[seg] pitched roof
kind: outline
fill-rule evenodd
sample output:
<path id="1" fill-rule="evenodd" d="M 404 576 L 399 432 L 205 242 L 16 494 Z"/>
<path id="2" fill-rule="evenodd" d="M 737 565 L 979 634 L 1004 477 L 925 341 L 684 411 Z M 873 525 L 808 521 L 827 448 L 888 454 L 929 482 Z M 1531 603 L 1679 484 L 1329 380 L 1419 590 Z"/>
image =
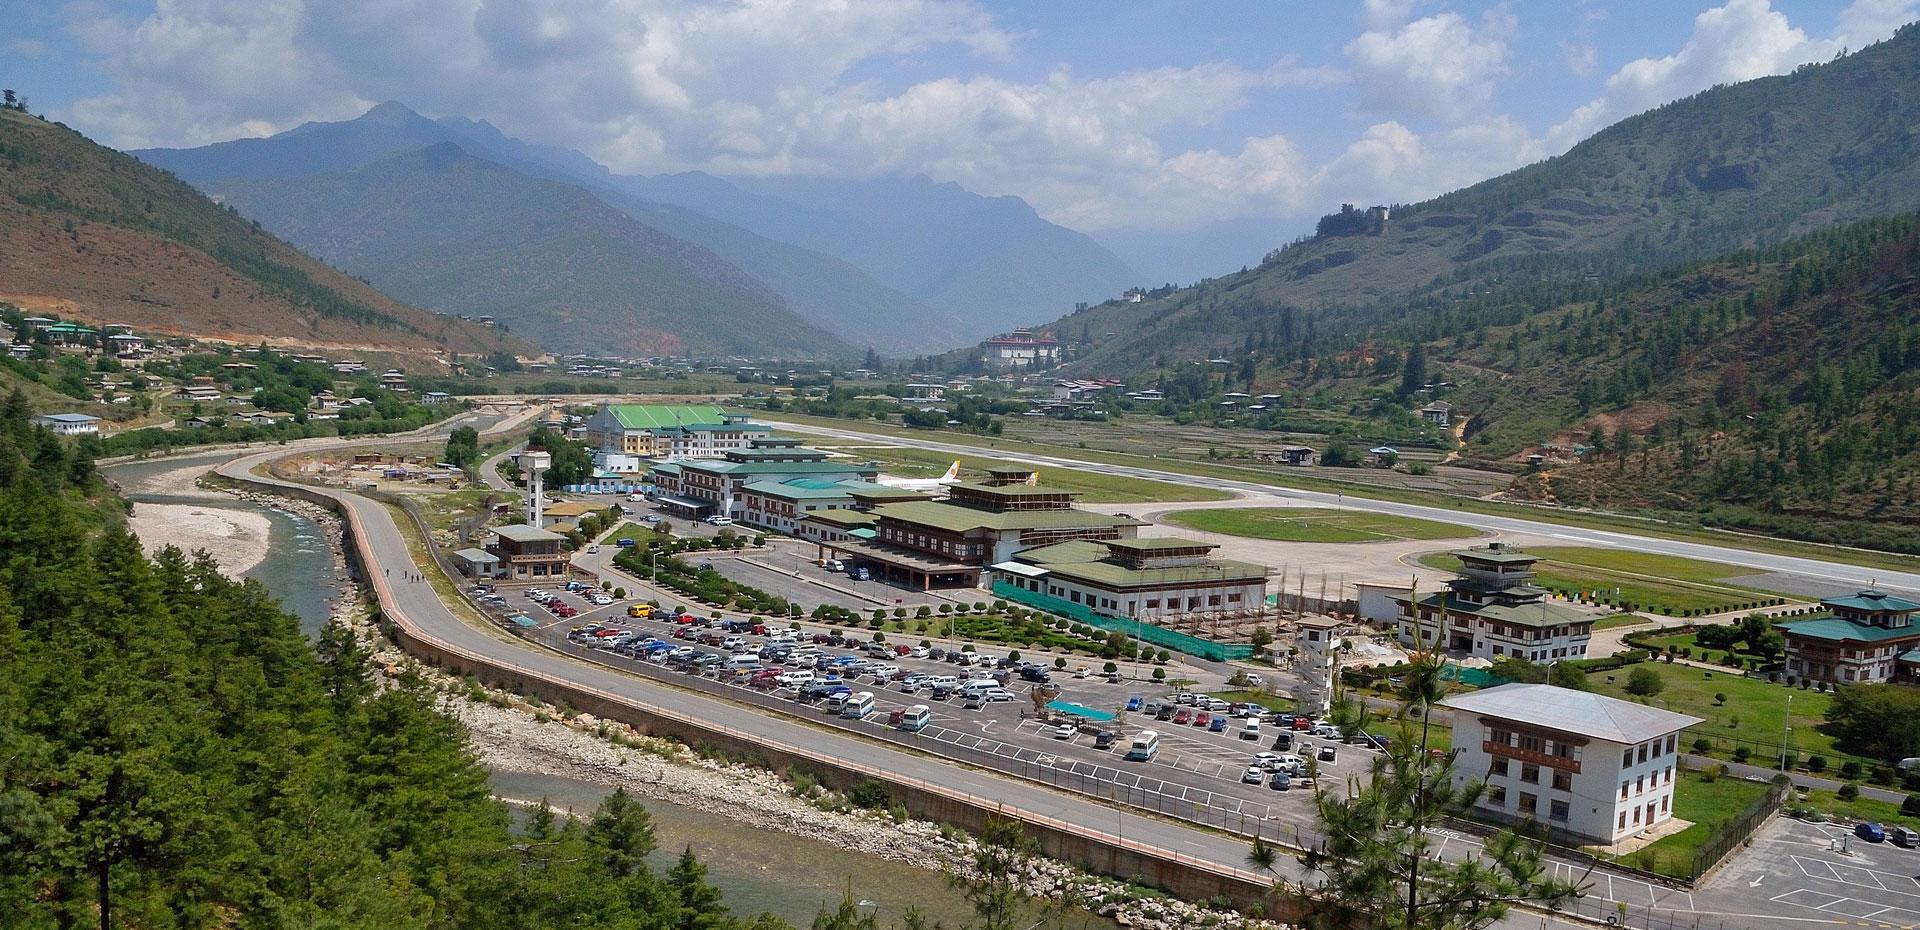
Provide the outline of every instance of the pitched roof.
<path id="1" fill-rule="evenodd" d="M 720 407 L 708 405 L 667 405 L 611 404 L 603 408 L 624 429 L 661 429 L 697 425 L 719 425 L 725 422 L 726 414 Z"/>
<path id="2" fill-rule="evenodd" d="M 558 541 L 565 539 L 561 535 L 526 524 L 511 524 L 491 528 L 494 533 L 505 539 L 517 542 Z"/>
<path id="3" fill-rule="evenodd" d="M 1864 612 L 1879 613 L 1899 613 L 1920 611 L 1920 604 L 1878 590 L 1868 589 L 1849 596 L 1826 598 L 1821 602 L 1824 606 L 1846 608 Z"/>
<path id="4" fill-rule="evenodd" d="M 1839 642 L 1850 641 L 1867 643 L 1905 639 L 1920 639 L 1920 627 L 1906 627 L 1892 628 L 1871 625 L 1837 617 L 1828 617 L 1775 625 L 1788 635 Z"/>
<path id="5" fill-rule="evenodd" d="M 1515 683 L 1454 695 L 1441 700 L 1439 705 L 1468 713 L 1481 714 L 1624 744 L 1636 743 L 1671 733 L 1702 722 L 1700 718 L 1598 694 L 1542 684 Z"/>
<path id="6" fill-rule="evenodd" d="M 1071 509 L 995 512 L 930 501 L 912 501 L 875 507 L 873 512 L 879 517 L 924 525 L 953 532 L 964 532 L 975 529 L 1002 530 L 1031 529 L 1069 529 L 1138 526 L 1145 524 L 1134 519 Z"/>
<path id="7" fill-rule="evenodd" d="M 1444 594 L 1436 594 L 1420 598 L 1420 604 L 1431 606 L 1443 606 L 1447 611 L 1472 615 L 1528 627 L 1539 627 L 1592 621 L 1594 616 L 1584 610 L 1567 605 L 1543 600 L 1519 605 L 1472 603 Z M 1538 591 L 1542 589 L 1524 587 L 1517 590 Z"/>

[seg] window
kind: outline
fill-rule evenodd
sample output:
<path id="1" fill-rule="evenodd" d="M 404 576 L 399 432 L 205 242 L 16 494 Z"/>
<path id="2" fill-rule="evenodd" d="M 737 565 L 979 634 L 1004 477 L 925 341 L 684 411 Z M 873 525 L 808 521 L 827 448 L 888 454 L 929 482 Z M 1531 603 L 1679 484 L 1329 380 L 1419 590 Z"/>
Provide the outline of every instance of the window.
<path id="1" fill-rule="evenodd" d="M 1632 809 L 1632 820 L 1633 824 L 1638 825 L 1641 823 L 1641 810 L 1638 806 Z"/>
<path id="2" fill-rule="evenodd" d="M 1488 732 L 1488 740 L 1493 743 L 1499 745 L 1511 745 L 1511 736 L 1510 732 L 1504 729 L 1496 728 L 1491 728 Z"/>
<path id="3" fill-rule="evenodd" d="M 1671 785 L 1673 781 L 1673 777 L 1674 767 L 1670 765 L 1665 769 L 1665 783 Z"/>
<path id="4" fill-rule="evenodd" d="M 1503 757 L 1496 757 L 1492 759 L 1490 767 L 1490 775 L 1507 776 L 1509 773 L 1509 760 Z"/>
<path id="5" fill-rule="evenodd" d="M 1524 814 L 1533 815 L 1537 810 L 1537 796 L 1530 793 L 1522 792 L 1519 796 L 1519 811 Z"/>
<path id="6" fill-rule="evenodd" d="M 1494 806 L 1498 806 L 1504 808 L 1506 804 L 1506 788 L 1499 786 L 1489 787 L 1486 797 L 1489 804 Z"/>
<path id="7" fill-rule="evenodd" d="M 1663 797 L 1660 802 L 1660 811 L 1663 816 L 1668 812 L 1670 797 Z"/>
<path id="8" fill-rule="evenodd" d="M 1536 784 L 1539 782 L 1539 767 L 1531 763 L 1527 763 L 1522 765 L 1521 779 L 1526 782 Z"/>
<path id="9" fill-rule="evenodd" d="M 1630 767 L 1633 763 L 1633 750 L 1629 747 L 1623 755 L 1623 759 L 1621 764 L 1622 768 Z"/>
<path id="10" fill-rule="evenodd" d="M 1636 776 L 1635 780 L 1634 793 L 1637 794 L 1643 793 L 1644 789 L 1643 783 L 1644 781 L 1644 776 Z"/>
<path id="11" fill-rule="evenodd" d="M 1564 791 L 1571 791 L 1571 773 L 1564 770 L 1555 769 L 1553 773 L 1552 780 L 1552 786 L 1555 790 Z"/>
<path id="12" fill-rule="evenodd" d="M 1520 748 L 1526 751 L 1537 753 L 1543 753 L 1545 744 L 1542 737 L 1534 735 L 1522 735 L 1519 742 Z"/>
<path id="13" fill-rule="evenodd" d="M 1669 755 L 1675 752 L 1676 746 L 1677 735 L 1673 734 L 1669 734 L 1666 739 L 1666 751 Z"/>
<path id="14" fill-rule="evenodd" d="M 1549 819 L 1563 822 L 1569 820 L 1569 802 L 1562 800 L 1551 800 L 1549 808 Z"/>
<path id="15" fill-rule="evenodd" d="M 1646 762 L 1648 758 L 1648 748 L 1646 744 L 1642 744 L 1638 749 L 1638 758 L 1637 760 L 1640 764 Z"/>
<path id="16" fill-rule="evenodd" d="M 1620 797 L 1625 800 L 1629 795 L 1629 786 L 1627 782 L 1623 780 L 1620 787 Z"/>
<path id="17" fill-rule="evenodd" d="M 1627 815 L 1624 811 L 1619 814 L 1617 829 L 1625 829 L 1626 825 L 1626 819 Z"/>

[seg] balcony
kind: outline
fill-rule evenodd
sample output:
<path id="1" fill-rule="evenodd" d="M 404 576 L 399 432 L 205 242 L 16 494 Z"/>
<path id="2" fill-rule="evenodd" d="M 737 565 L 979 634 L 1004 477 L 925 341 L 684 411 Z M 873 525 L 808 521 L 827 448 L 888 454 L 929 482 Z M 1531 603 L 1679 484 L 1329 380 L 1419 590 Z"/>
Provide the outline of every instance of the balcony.
<path id="1" fill-rule="evenodd" d="M 1523 749 L 1506 744 L 1488 740 L 1483 742 L 1483 751 L 1490 755 L 1503 757 L 1544 767 L 1562 770 L 1575 774 L 1581 772 L 1579 759 Z"/>

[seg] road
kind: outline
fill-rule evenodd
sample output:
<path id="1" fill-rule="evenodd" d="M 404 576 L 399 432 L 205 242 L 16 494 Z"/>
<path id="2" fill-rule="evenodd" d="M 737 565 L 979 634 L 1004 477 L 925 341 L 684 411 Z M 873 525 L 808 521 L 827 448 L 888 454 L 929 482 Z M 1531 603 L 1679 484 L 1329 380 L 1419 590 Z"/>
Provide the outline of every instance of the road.
<path id="1" fill-rule="evenodd" d="M 781 421 L 777 414 L 758 415 L 761 420 L 795 430 L 845 440 L 920 448 L 950 454 L 982 456 L 1038 466 L 1062 467 L 1109 475 L 1147 479 L 1225 490 L 1284 495 L 1315 506 L 1330 506 L 1468 525 L 1495 532 L 1524 534 L 1560 540 L 1566 544 L 1621 549 L 1724 563 L 1865 588 L 1869 586 L 1920 596 L 1920 573 L 1863 567 L 1840 562 L 1760 552 L 1729 546 L 1667 539 L 1504 516 L 1487 515 L 1452 508 L 1400 503 L 1289 487 L 1024 452 L 1016 448 L 992 448 Z"/>

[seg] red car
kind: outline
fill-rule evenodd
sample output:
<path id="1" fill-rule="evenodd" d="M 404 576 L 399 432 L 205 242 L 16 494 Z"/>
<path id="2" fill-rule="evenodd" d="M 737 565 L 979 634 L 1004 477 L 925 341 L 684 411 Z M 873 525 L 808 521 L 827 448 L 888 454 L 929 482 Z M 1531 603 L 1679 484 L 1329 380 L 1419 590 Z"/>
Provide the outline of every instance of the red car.
<path id="1" fill-rule="evenodd" d="M 1186 725 L 1190 723 L 1192 719 L 1192 711 L 1185 709 L 1181 709 L 1175 715 L 1172 722 L 1178 725 Z"/>
<path id="2" fill-rule="evenodd" d="M 1305 731 L 1311 729 L 1311 722 L 1310 718 L 1301 716 L 1293 718 L 1292 729 L 1296 731 Z"/>
<path id="3" fill-rule="evenodd" d="M 1195 727 L 1206 727 L 1212 722 L 1212 715 L 1208 712 L 1202 712 L 1197 714 L 1192 722 Z"/>
<path id="4" fill-rule="evenodd" d="M 692 624 L 695 618 L 690 614 L 681 614 L 674 617 L 673 620 L 676 624 Z"/>

